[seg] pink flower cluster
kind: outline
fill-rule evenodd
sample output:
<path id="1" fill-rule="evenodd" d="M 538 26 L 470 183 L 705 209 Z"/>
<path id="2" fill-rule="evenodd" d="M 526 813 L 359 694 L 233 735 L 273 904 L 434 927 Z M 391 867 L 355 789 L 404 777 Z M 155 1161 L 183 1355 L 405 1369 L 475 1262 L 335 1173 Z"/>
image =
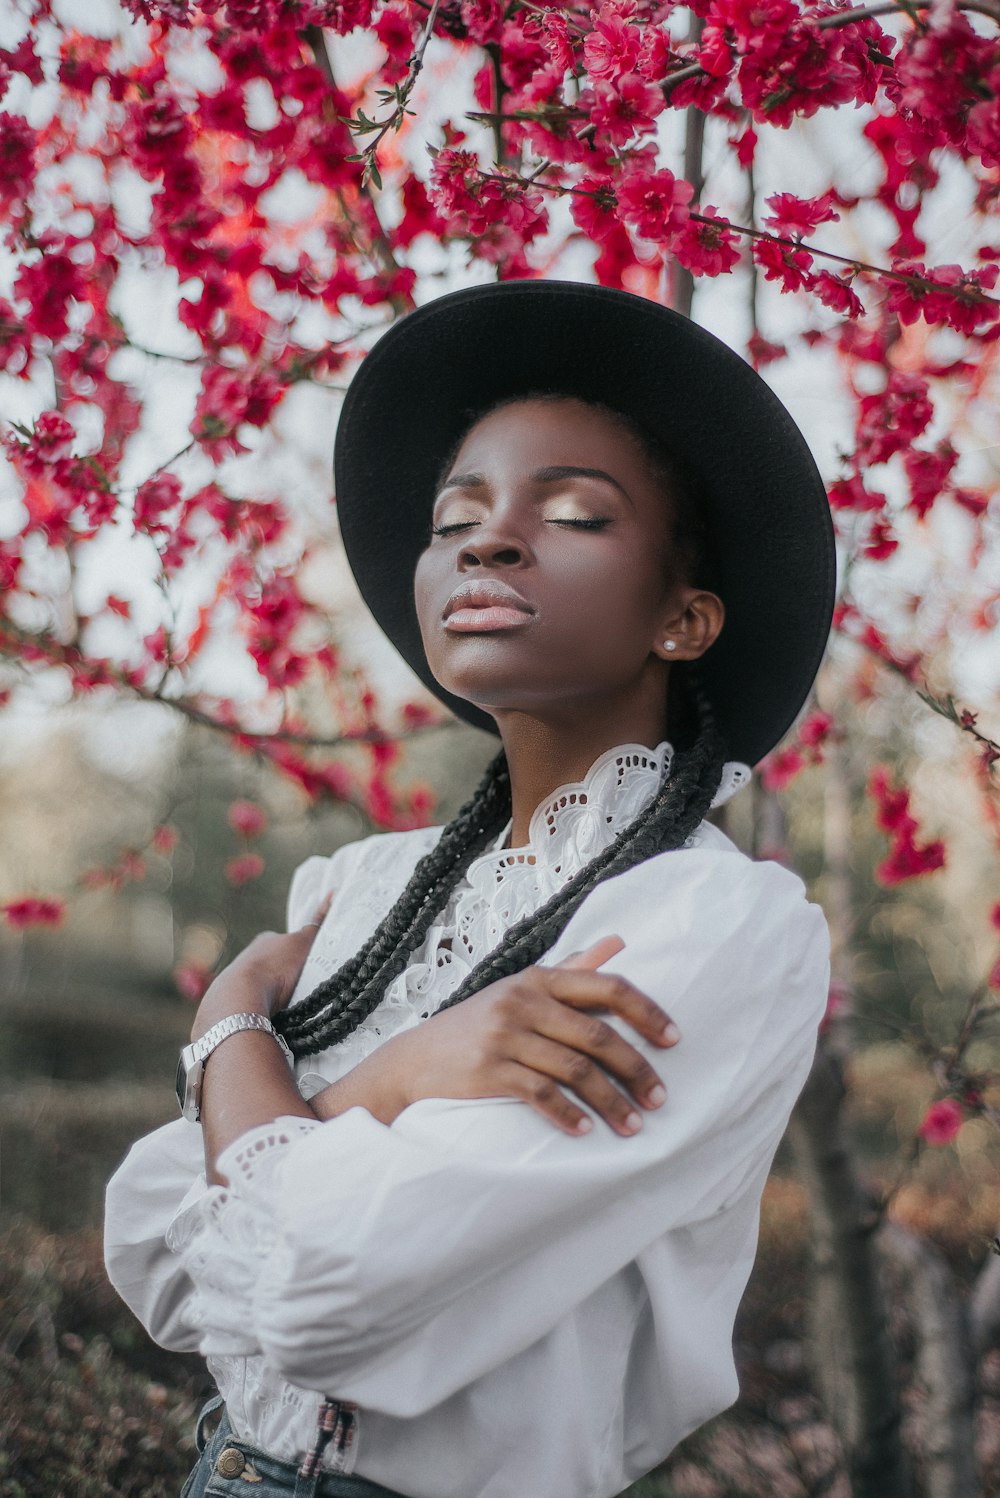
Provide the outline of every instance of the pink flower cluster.
<path id="1" fill-rule="evenodd" d="M 961 1128 L 965 1115 L 961 1104 L 953 1098 L 946 1098 L 933 1103 L 927 1110 L 917 1131 L 919 1136 L 928 1144 L 935 1147 L 942 1147 L 952 1142 Z"/>
<path id="2" fill-rule="evenodd" d="M 773 751 L 760 763 L 761 783 L 769 790 L 781 790 L 787 787 L 807 765 L 823 763 L 823 748 L 835 734 L 835 725 L 830 714 L 817 709 L 806 716 L 799 726 L 793 742 Z"/>
<path id="3" fill-rule="evenodd" d="M 890 854 L 878 866 L 875 872 L 880 883 L 891 886 L 943 867 L 946 860 L 944 843 L 938 839 L 919 846 L 916 839 L 920 827 L 910 811 L 910 795 L 906 789 L 892 783 L 889 770 L 881 765 L 870 772 L 868 792 L 876 807 L 876 824 L 891 836 Z"/>
<path id="4" fill-rule="evenodd" d="M 65 902 L 61 900 L 41 897 L 26 896 L 19 899 L 7 902 L 0 906 L 0 910 L 8 924 L 16 929 L 23 929 L 30 926 L 46 926 L 53 927 L 60 924 L 65 914 Z"/>

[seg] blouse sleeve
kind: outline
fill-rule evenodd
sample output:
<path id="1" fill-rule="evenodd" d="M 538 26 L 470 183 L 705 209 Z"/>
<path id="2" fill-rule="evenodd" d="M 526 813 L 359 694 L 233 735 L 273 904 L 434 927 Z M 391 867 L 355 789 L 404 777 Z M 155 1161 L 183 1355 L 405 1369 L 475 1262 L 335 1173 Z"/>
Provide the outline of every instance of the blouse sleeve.
<path id="1" fill-rule="evenodd" d="M 104 1235 L 105 1263 L 112 1284 L 156 1342 L 174 1351 L 197 1350 L 203 1329 L 196 1317 L 197 1300 L 191 1275 L 166 1241 L 173 1220 L 199 1208 L 206 1195 L 203 1140 L 201 1126 L 179 1118 L 137 1141 L 113 1176 L 106 1191 Z M 297 929 L 314 913 L 325 896 L 342 886 L 365 840 L 340 847 L 331 857 L 312 856 L 297 868 L 292 876 L 287 905 L 288 930 Z"/>
<path id="2" fill-rule="evenodd" d="M 595 889 L 544 960 L 551 963 L 611 932 L 621 933 L 627 945 L 603 970 L 620 972 L 664 1006 L 681 1028 L 681 1043 L 666 1053 L 641 1041 L 623 1022 L 611 1022 L 645 1053 L 668 1087 L 667 1104 L 645 1115 L 641 1133 L 624 1139 L 599 1120 L 589 1135 L 570 1138 L 520 1100 L 421 1100 L 386 1127 L 358 1107 L 275 1148 L 275 1129 L 250 1131 L 219 1158 L 230 1188 L 214 1188 L 177 1223 L 175 1245 L 196 1279 L 210 1262 L 213 1282 L 231 1287 L 227 1309 L 208 1287 L 199 1304 L 202 1351 L 260 1351 L 290 1382 L 402 1417 L 416 1416 L 525 1348 L 662 1235 L 721 1213 L 759 1185 L 809 1068 L 828 989 L 828 937 L 822 911 L 806 902 L 801 881 L 776 865 L 698 851 L 662 856 Z"/>

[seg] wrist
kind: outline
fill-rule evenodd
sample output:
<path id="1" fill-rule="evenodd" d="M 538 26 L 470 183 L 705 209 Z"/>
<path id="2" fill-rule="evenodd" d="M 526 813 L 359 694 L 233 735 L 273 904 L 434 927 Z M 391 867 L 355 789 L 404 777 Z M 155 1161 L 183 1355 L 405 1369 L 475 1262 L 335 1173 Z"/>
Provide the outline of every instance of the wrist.
<path id="1" fill-rule="evenodd" d="M 362 1107 L 381 1123 L 389 1126 L 412 1100 L 407 1096 L 404 1083 L 386 1054 L 393 1044 L 389 1040 L 338 1081 L 330 1085 L 310 1099 L 312 1109 L 321 1121 L 326 1121 L 357 1106 Z"/>
<path id="2" fill-rule="evenodd" d="M 192 1042 L 197 1040 L 216 1024 L 231 1015 L 239 1013 L 257 1014 L 268 1019 L 272 1018 L 273 1007 L 262 985 L 256 985 L 245 982 L 235 982 L 229 972 L 224 972 L 212 982 L 202 999 L 193 1022 L 191 1036 Z"/>

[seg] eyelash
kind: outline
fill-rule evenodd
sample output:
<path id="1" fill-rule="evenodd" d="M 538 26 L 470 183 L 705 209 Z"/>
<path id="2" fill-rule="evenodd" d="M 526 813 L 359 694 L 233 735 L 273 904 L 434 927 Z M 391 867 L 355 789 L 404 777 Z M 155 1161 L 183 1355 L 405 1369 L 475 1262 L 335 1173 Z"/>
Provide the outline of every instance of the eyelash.
<path id="1" fill-rule="evenodd" d="M 557 519 L 546 523 L 569 526 L 575 528 L 593 530 L 604 529 L 610 522 L 610 518 L 591 518 L 589 519 Z M 439 527 L 432 527 L 432 534 L 436 536 L 447 536 L 456 532 L 473 526 L 477 522 L 461 522 Z"/>

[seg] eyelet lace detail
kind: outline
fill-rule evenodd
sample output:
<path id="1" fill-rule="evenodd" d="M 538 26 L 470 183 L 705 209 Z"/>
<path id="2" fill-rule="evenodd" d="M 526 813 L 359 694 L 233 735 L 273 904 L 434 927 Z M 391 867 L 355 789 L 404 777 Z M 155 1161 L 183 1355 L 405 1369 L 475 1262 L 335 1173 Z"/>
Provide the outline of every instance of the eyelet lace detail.
<path id="1" fill-rule="evenodd" d="M 290 1117 L 250 1130 L 219 1157 L 219 1172 L 230 1180 L 232 1188 L 248 1196 L 255 1194 L 255 1190 L 268 1189 L 275 1167 L 289 1144 L 321 1126 L 318 1120 Z"/>
<path id="2" fill-rule="evenodd" d="M 412 954 L 406 970 L 390 984 L 379 1007 L 345 1041 L 300 1065 L 300 1084 L 307 1095 L 351 1070 L 387 1038 L 411 1028 L 430 1015 L 489 951 L 498 945 L 511 924 L 530 916 L 648 805 L 673 757 L 673 747 L 665 740 L 654 749 L 638 744 L 621 744 L 600 755 L 582 780 L 561 785 L 536 809 L 530 821 L 528 844 L 516 849 L 503 848 L 511 823 L 501 832 L 493 848 L 475 858 L 419 948 Z M 401 892 L 418 859 L 436 844 L 440 827 L 402 834 L 385 834 L 366 840 L 362 857 L 339 892 L 327 924 L 319 932 L 294 997 L 304 996 L 361 946 Z M 751 778 L 749 766 L 727 762 L 713 806 L 723 803 Z M 703 839 L 698 830 L 687 844 L 696 847 Z"/>

